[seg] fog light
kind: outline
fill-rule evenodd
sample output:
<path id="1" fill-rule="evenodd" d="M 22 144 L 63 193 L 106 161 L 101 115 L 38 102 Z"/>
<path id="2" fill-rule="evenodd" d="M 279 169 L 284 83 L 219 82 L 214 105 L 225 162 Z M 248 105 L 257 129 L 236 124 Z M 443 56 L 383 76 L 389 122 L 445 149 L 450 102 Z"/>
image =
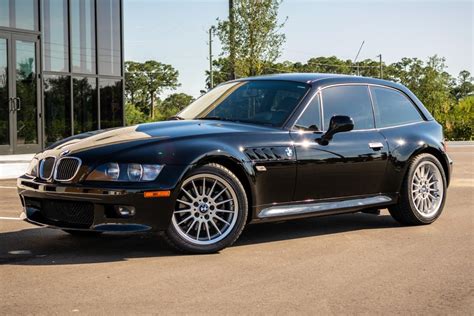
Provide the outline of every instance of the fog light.
<path id="1" fill-rule="evenodd" d="M 116 206 L 116 209 L 119 214 L 123 217 L 131 217 L 135 215 L 135 208 L 132 206 Z"/>

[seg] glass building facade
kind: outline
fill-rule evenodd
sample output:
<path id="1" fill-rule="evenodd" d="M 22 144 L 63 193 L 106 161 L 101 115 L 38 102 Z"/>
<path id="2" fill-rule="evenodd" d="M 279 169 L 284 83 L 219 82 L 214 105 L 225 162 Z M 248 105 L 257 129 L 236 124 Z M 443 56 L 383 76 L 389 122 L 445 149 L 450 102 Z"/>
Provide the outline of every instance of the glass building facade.
<path id="1" fill-rule="evenodd" d="M 123 45 L 123 0 L 0 0 L 0 154 L 31 153 L 42 150 L 51 143 L 70 136 L 93 130 L 122 126 L 124 121 Z"/>

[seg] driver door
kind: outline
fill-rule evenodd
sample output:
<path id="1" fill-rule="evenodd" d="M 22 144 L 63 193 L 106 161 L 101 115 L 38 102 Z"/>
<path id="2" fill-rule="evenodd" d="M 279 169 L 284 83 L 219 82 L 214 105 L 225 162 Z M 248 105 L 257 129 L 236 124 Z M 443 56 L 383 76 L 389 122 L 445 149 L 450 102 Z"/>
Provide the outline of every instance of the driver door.
<path id="1" fill-rule="evenodd" d="M 372 106 L 367 86 L 363 85 L 350 86 L 345 85 L 331 87 L 324 89 L 315 96 L 295 125 L 296 130 L 291 132 L 291 136 L 294 141 L 297 159 L 297 176 L 294 200 L 299 201 L 316 199 L 339 198 L 368 195 L 380 193 L 388 156 L 388 147 L 384 138 L 375 128 Z M 329 119 L 335 115 L 343 115 L 350 116 L 354 121 L 354 130 L 335 134 L 332 140 L 326 145 L 322 145 L 317 142 L 329 124 Z"/>

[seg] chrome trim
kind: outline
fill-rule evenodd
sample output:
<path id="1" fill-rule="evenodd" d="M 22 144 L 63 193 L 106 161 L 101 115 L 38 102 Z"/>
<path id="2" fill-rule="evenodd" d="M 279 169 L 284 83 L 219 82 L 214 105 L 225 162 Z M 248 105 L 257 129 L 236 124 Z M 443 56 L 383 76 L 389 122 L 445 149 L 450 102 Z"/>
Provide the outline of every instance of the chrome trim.
<path id="1" fill-rule="evenodd" d="M 65 156 L 67 157 L 62 157 L 58 159 L 57 160 L 55 163 L 53 173 L 53 178 L 55 181 L 62 182 L 68 182 L 75 178 L 77 175 L 82 164 L 82 160 L 79 158 L 75 157 L 71 157 Z M 71 178 L 67 179 L 63 179 L 59 180 L 57 178 L 57 168 L 59 164 L 60 161 L 66 159 L 74 159 L 78 161 L 79 163 L 74 174 Z"/>
<path id="2" fill-rule="evenodd" d="M 368 144 L 370 148 L 375 149 L 380 149 L 384 147 L 383 143 L 379 142 L 372 142 Z"/>
<path id="3" fill-rule="evenodd" d="M 372 95 L 370 87 L 379 87 L 393 90 L 399 93 L 408 98 L 408 99 L 420 114 L 421 120 L 417 122 L 414 122 L 397 125 L 386 127 L 378 127 L 376 121 L 374 125 L 375 127 L 371 129 L 363 129 L 353 130 L 349 132 L 364 131 L 369 131 L 400 127 L 429 121 L 424 115 L 421 111 L 416 103 L 406 93 L 399 89 L 393 87 L 380 84 L 366 83 L 362 83 L 340 83 L 319 87 L 316 90 L 315 95 L 311 98 L 310 103 L 315 96 L 319 94 L 320 98 L 320 106 L 321 124 L 321 128 L 319 132 L 325 133 L 326 132 L 324 124 L 324 107 L 323 100 L 322 91 L 328 88 L 339 86 L 366 85 L 368 89 L 372 105 L 374 120 L 376 120 L 375 111 L 375 104 Z M 294 126 L 298 120 L 295 120 L 295 124 L 292 125 L 290 129 L 294 131 Z M 303 131 L 305 132 L 316 133 L 313 131 Z M 308 103 L 302 113 L 306 110 L 306 107 L 310 104 Z M 312 82 L 319 81 L 317 80 Z"/>
<path id="4" fill-rule="evenodd" d="M 424 123 L 429 122 L 431 121 L 423 120 L 422 121 L 407 123 L 399 125 L 395 125 L 391 126 L 377 128 L 377 130 L 383 130 L 393 128 L 402 127 L 412 125 Z"/>
<path id="5" fill-rule="evenodd" d="M 274 206 L 261 210 L 257 217 L 262 218 L 269 218 L 283 216 L 301 215 L 313 213 L 317 213 L 326 211 L 356 208 L 362 209 L 368 206 L 390 202 L 393 200 L 389 196 L 384 195 L 362 198 L 356 198 L 339 201 L 323 202 L 278 206 Z"/>
<path id="6" fill-rule="evenodd" d="M 49 180 L 53 178 L 54 172 L 56 165 L 57 160 L 55 156 L 48 156 L 46 157 L 45 157 L 40 160 L 39 159 L 38 177 L 41 179 L 45 180 Z M 43 177 L 43 169 L 44 161 L 49 158 L 53 158 L 54 160 L 52 168 L 51 175 L 47 178 Z"/>

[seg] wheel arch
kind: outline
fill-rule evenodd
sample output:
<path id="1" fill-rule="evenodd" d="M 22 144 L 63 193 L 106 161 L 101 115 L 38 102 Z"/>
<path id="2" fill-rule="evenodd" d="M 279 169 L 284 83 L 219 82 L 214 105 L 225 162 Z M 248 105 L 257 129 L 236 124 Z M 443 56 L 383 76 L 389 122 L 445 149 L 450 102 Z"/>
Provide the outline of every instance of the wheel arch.
<path id="1" fill-rule="evenodd" d="M 225 155 L 214 155 L 212 156 L 205 156 L 200 159 L 194 164 L 194 168 L 200 166 L 207 165 L 205 164 L 215 163 L 221 165 L 231 171 L 238 178 L 245 190 L 247 196 L 248 210 L 247 222 L 252 220 L 252 212 L 253 204 L 255 200 L 255 193 L 254 176 L 253 171 L 249 163 L 243 163 L 236 159 L 231 156 Z"/>
<path id="2" fill-rule="evenodd" d="M 444 174 L 446 179 L 446 185 L 448 188 L 450 181 L 450 169 L 449 164 L 443 152 L 433 147 L 429 146 L 426 146 L 419 149 L 413 153 L 410 157 L 408 161 L 410 162 L 417 156 L 424 153 L 429 154 L 430 154 L 436 158 L 440 163 L 442 165 Z M 407 171 L 408 173 L 408 168 L 406 168 L 405 175 Z"/>

